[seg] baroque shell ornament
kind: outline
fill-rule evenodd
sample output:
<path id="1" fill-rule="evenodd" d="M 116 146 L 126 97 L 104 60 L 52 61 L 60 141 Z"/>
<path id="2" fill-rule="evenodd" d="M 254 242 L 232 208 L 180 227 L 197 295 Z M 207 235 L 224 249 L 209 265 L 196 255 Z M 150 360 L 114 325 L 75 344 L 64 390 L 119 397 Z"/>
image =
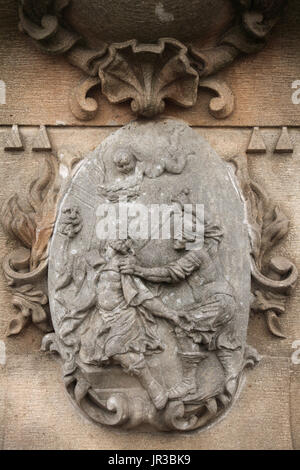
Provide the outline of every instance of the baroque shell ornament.
<path id="1" fill-rule="evenodd" d="M 193 0 L 186 9 L 186 0 L 167 0 L 162 4 L 149 0 L 146 7 L 137 0 L 126 1 L 126 9 L 123 1 L 111 0 L 107 9 L 107 1 L 83 0 L 19 0 L 20 28 L 44 51 L 51 54 L 63 54 L 72 65 L 80 68 L 86 76 L 72 91 L 70 97 L 70 109 L 79 120 L 91 120 L 97 115 L 98 102 L 88 95 L 92 88 L 101 88 L 103 93 L 111 103 L 130 102 L 132 111 L 138 116 L 153 117 L 164 111 L 166 101 L 171 101 L 182 107 L 191 107 L 196 103 L 198 87 L 212 91 L 213 97 L 209 105 L 209 111 L 216 119 L 223 119 L 230 115 L 234 108 L 234 95 L 223 80 L 215 77 L 217 72 L 231 64 L 242 54 L 256 53 L 264 47 L 269 34 L 282 14 L 286 2 L 282 0 L 215 0 L 211 2 L 204 0 Z M 205 40 L 216 37 L 214 47 L 205 47 Z M 199 39 L 204 46 L 199 48 Z M 132 22 L 132 18 L 137 18 L 138 22 Z"/>

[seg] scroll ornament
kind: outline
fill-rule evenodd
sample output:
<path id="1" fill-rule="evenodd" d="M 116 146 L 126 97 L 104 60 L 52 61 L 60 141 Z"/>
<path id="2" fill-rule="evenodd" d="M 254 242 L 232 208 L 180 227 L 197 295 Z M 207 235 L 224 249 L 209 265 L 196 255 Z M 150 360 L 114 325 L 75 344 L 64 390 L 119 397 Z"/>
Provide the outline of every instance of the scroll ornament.
<path id="1" fill-rule="evenodd" d="M 246 159 L 241 156 L 230 160 L 236 168 L 236 174 L 245 201 L 251 245 L 252 291 L 254 296 L 252 310 L 265 316 L 269 331 L 276 337 L 285 338 L 279 319 L 279 316 L 285 313 L 287 300 L 298 278 L 298 271 L 295 265 L 285 257 L 281 256 L 272 257 L 267 262 L 267 254 L 274 247 L 289 233 L 289 220 L 279 207 L 273 203 L 261 186 L 252 180 L 249 174 Z"/>
<path id="2" fill-rule="evenodd" d="M 224 190 L 221 201 L 230 193 L 229 204 L 235 195 L 239 209 L 239 227 L 245 244 L 241 247 L 247 267 L 246 282 L 235 273 L 247 295 L 247 302 L 239 310 L 234 291 L 218 274 L 213 256 L 200 249 L 194 256 L 204 256 L 202 275 L 214 280 L 203 286 L 200 276 L 194 279 L 197 290 L 204 295 L 186 306 L 188 313 L 170 308 L 163 297 L 158 297 L 146 286 L 172 281 L 178 284 L 191 275 L 190 264 L 195 258 L 190 254 L 188 268 L 184 263 L 185 250 L 176 264 L 162 270 L 159 262 L 151 268 L 131 264 L 135 252 L 129 240 L 93 245 L 86 251 L 82 243 L 88 225 L 100 200 L 114 202 L 124 194 L 134 201 L 141 192 L 143 182 L 155 184 L 164 173 L 179 176 L 188 169 L 187 160 L 196 162 L 197 148 L 190 143 L 191 138 L 183 124 L 170 121 L 167 126 L 174 126 L 174 131 L 165 135 L 163 148 L 156 137 L 156 161 L 150 161 L 140 151 L 141 134 L 124 146 L 124 135 L 120 147 L 110 146 L 95 149 L 89 160 L 83 162 L 67 190 L 67 180 L 60 175 L 71 176 L 82 156 L 70 149 L 60 149 L 56 154 L 45 157 L 40 175 L 30 186 L 26 202 L 15 195 L 8 200 L 2 211 L 2 224 L 7 233 L 18 240 L 21 246 L 4 258 L 4 274 L 13 291 L 12 303 L 20 311 L 9 322 L 7 335 L 18 335 L 31 320 L 45 334 L 41 350 L 59 353 L 62 359 L 65 386 L 74 403 L 94 422 L 130 428 L 149 422 L 155 429 L 185 431 L 204 427 L 222 417 L 233 404 L 245 368 L 257 364 L 260 355 L 245 343 L 242 348 L 232 322 L 238 312 L 249 315 L 250 287 L 250 255 L 252 276 L 253 311 L 265 315 L 270 332 L 276 337 L 284 337 L 278 315 L 285 313 L 286 301 L 299 276 L 295 265 L 284 257 L 273 257 L 267 262 L 268 252 L 288 233 L 289 223 L 287 218 L 250 177 L 245 156 L 233 157 L 227 164 L 236 171 L 231 179 L 220 158 L 219 164 L 232 192 Z M 175 382 L 167 393 L 155 378 L 160 369 L 155 364 L 155 355 L 164 351 L 164 341 L 157 334 L 155 312 L 169 323 L 168 333 L 177 343 L 177 358 L 183 369 L 182 380 Z M 121 367 L 123 373 L 134 377 L 141 387 L 136 399 L 130 399 L 125 387 L 102 388 L 102 374 L 110 373 L 110 367 L 105 367 L 106 356 L 102 354 L 103 367 L 97 363 L 98 343 L 100 351 L 107 332 L 111 350 L 106 351 L 113 367 Z M 213 389 L 203 390 L 198 385 L 196 372 L 202 362 L 213 357 L 218 367 L 208 366 L 221 381 L 208 381 Z M 103 300 L 102 315 L 111 320 L 111 305 L 106 306 L 108 293 L 113 283 L 116 295 L 109 295 L 116 312 L 122 312 L 117 323 L 112 322 L 108 328 L 94 327 L 99 318 L 97 303 Z M 143 356 L 127 355 L 126 345 L 137 338 L 145 339 L 153 363 L 151 368 Z M 213 253 L 221 242 L 223 232 L 218 223 L 206 223 L 208 249 Z M 199 310 L 217 315 L 215 340 L 208 325 L 189 321 Z M 189 189 L 184 189 L 171 199 L 182 208 L 189 200 Z M 108 161 L 120 177 L 109 179 Z M 212 349 L 207 351 L 199 341 L 202 334 Z M 192 170 L 198 178 L 203 165 Z M 141 280 L 131 274 L 131 269 L 137 269 Z M 248 227 L 248 235 L 243 226 L 244 212 Z M 81 171 L 87 180 L 76 180 Z M 228 248 L 233 260 L 235 255 L 232 245 Z M 98 376 L 93 380 L 95 361 Z M 182 138 L 191 148 L 183 148 Z M 139 327 L 140 323 L 136 318 L 142 318 L 143 329 Z M 48 252 L 51 239 L 51 258 Z M 171 284 L 169 294 L 175 292 Z M 213 175 L 218 177 L 214 166 Z M 165 355 L 173 358 L 174 353 Z M 51 317 L 48 296 L 51 304 Z"/>
<path id="3" fill-rule="evenodd" d="M 139 116 L 150 118 L 156 116 L 164 111 L 166 101 L 170 101 L 186 109 L 196 104 L 198 88 L 209 89 L 214 96 L 211 100 L 209 106 L 210 113 L 216 118 L 221 119 L 230 115 L 234 108 L 234 95 L 225 82 L 215 76 L 218 72 L 232 63 L 242 54 L 256 53 L 264 47 L 269 34 L 282 14 L 285 3 L 283 0 L 231 0 L 234 11 L 233 24 L 214 47 L 200 49 L 195 45 L 183 44 L 175 38 L 162 38 L 147 44 L 140 43 L 134 38 L 121 43 L 107 43 L 102 40 L 102 45 L 95 50 L 90 48 L 85 40 L 67 22 L 64 13 L 72 0 L 19 0 L 20 29 L 35 41 L 41 50 L 47 53 L 64 55 L 71 64 L 81 69 L 87 76 L 73 90 L 70 96 L 70 109 L 79 120 L 90 120 L 96 116 L 98 109 L 98 102 L 88 95 L 93 88 L 102 88 L 102 92 L 111 103 L 130 102 L 132 111 Z"/>
<path id="4" fill-rule="evenodd" d="M 4 274 L 13 291 L 12 303 L 21 311 L 9 324 L 8 335 L 19 334 L 30 320 L 40 329 L 45 332 L 51 331 L 46 283 L 48 249 L 57 213 L 57 207 L 62 191 L 62 181 L 59 171 L 59 164 L 68 169 L 69 177 L 82 157 L 77 154 L 73 155 L 71 150 L 58 151 L 64 158 L 59 160 L 53 154 L 44 160 L 40 175 L 30 186 L 26 203 L 22 202 L 17 194 L 10 198 L 3 207 L 1 217 L 2 225 L 9 236 L 18 240 L 21 246 L 5 257 L 3 264 Z M 235 157 L 228 161 L 234 165 L 246 206 L 251 244 L 253 305 L 251 310 L 265 315 L 269 330 L 274 336 L 285 338 L 278 317 L 286 312 L 286 303 L 298 277 L 297 267 L 290 261 L 282 256 L 272 257 L 269 262 L 265 262 L 267 253 L 281 240 L 286 236 L 289 230 L 289 220 L 280 209 L 268 197 L 263 189 L 250 178 L 245 157 Z"/>
<path id="5" fill-rule="evenodd" d="M 31 183 L 26 201 L 22 201 L 20 197 L 16 194 L 7 200 L 2 209 L 1 218 L 3 227 L 9 236 L 17 240 L 22 245 L 6 256 L 3 262 L 4 274 L 13 291 L 12 303 L 20 312 L 10 321 L 7 332 L 7 336 L 19 334 L 31 320 L 41 331 L 46 332 L 53 331 L 50 318 L 46 283 L 48 262 L 48 248 L 56 217 L 57 206 L 63 185 L 59 170 L 62 165 L 71 174 L 81 156 L 74 156 L 65 149 L 58 152 L 60 159 L 53 155 L 46 158 L 43 162 L 39 177 Z"/>

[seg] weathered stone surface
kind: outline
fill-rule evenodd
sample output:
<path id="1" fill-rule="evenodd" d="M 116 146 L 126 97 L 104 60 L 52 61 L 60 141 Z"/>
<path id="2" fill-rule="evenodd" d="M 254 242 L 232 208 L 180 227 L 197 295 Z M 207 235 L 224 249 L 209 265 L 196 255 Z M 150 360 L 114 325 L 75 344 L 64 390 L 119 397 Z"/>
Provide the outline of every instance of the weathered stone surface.
<path id="1" fill-rule="evenodd" d="M 10 132 L 7 134 L 6 141 L 4 149 L 7 151 L 16 150 L 22 150 L 24 149 L 20 134 L 17 125 L 13 125 Z"/>
<path id="2" fill-rule="evenodd" d="M 71 405 L 63 388 L 60 366 L 53 358 L 42 357 L 38 354 L 30 354 L 22 357 L 11 355 L 7 367 L 7 378 L 6 385 L 10 392 L 6 395 L 5 406 L 6 413 L 5 426 L 5 433 L 2 437 L 4 449 L 44 450 L 51 449 L 67 450 L 69 449 L 122 450 L 147 449 L 151 450 L 234 449 L 292 449 L 289 418 L 289 392 L 286 385 L 289 379 L 289 365 L 287 359 L 275 358 L 264 358 L 260 366 L 250 372 L 241 392 L 239 399 L 226 418 L 209 430 L 187 434 L 162 433 L 156 434 L 140 433 L 133 431 L 122 432 L 103 427 L 97 427 L 82 416 Z"/>
<path id="3" fill-rule="evenodd" d="M 247 153 L 251 154 L 255 153 L 260 154 L 264 154 L 266 151 L 266 147 L 262 137 L 261 134 L 259 127 L 255 127 L 253 130 L 249 144 L 247 149 Z"/>
<path id="4" fill-rule="evenodd" d="M 52 319 L 56 335 L 50 335 L 44 344 L 49 348 L 48 342 L 62 357 L 65 378 L 69 392 L 80 407 L 96 421 L 113 425 L 135 426 L 146 423 L 162 429 L 188 430 L 207 424 L 232 401 L 243 369 L 249 358 L 245 345 L 250 303 L 250 248 L 242 198 L 233 175 L 208 144 L 186 125 L 177 121 L 162 121 L 154 123 L 135 122 L 116 132 L 87 157 L 73 178 L 61 203 L 50 250 L 49 281 L 49 295 Z M 148 224 L 150 211 L 170 204 L 182 213 L 193 204 L 194 223 L 201 223 L 199 208 L 204 209 L 204 244 L 196 248 L 191 241 L 202 235 L 199 228 L 184 228 L 183 241 L 176 240 L 178 228 L 164 236 L 157 231 L 171 222 L 170 217 L 142 234 L 138 224 Z M 129 221 L 108 219 L 102 227 L 108 231 L 105 239 L 101 238 L 101 210 L 114 212 L 125 196 L 128 204 Z M 89 394 L 97 396 L 99 401 L 117 402 L 116 417 L 103 408 L 101 412 L 89 402 Z M 178 415 L 192 407 L 207 408 L 208 419 L 197 418 L 197 412 L 190 419 Z M 146 209 L 146 219 L 135 220 L 136 230 L 130 222 L 131 211 Z M 151 414 L 141 416 L 137 405 L 125 412 L 135 396 Z M 113 232 L 117 223 L 128 223 L 128 229 L 122 235 Z M 162 290 L 159 296 L 155 284 Z M 156 239 L 150 237 L 153 230 Z"/>
<path id="5" fill-rule="evenodd" d="M 287 127 L 283 127 L 279 138 L 274 151 L 275 153 L 284 154 L 286 153 L 289 154 L 293 153 L 293 144 L 291 140 L 288 132 Z"/>
<path id="6" fill-rule="evenodd" d="M 51 150 L 51 146 L 47 133 L 46 127 L 42 125 L 41 125 L 33 141 L 32 148 L 32 150 L 36 151 L 40 151 Z"/>
<path id="7" fill-rule="evenodd" d="M 233 126 L 270 126 L 299 125 L 300 106 L 292 103 L 292 83 L 298 79 L 299 61 L 298 45 L 299 41 L 299 1 L 291 0 L 286 14 L 277 26 L 266 48 L 257 55 L 252 55 L 236 62 L 235 66 L 220 74 L 220 78 L 226 81 L 235 94 L 236 100 L 235 112 L 225 121 L 216 121 L 207 111 L 211 97 L 205 91 L 199 90 L 199 98 L 195 107 L 188 110 L 182 110 L 170 104 L 166 107 L 165 116 L 171 116 L 186 120 L 190 125 Z M 7 89 L 6 105 L 0 107 L 1 124 L 22 124 L 33 125 L 48 124 L 55 125 L 63 122 L 69 125 L 77 125 L 81 122 L 76 120 L 67 105 L 71 88 L 83 77 L 82 72 L 71 66 L 61 57 L 52 57 L 44 54 L 29 41 L 24 40 L 24 34 L 18 31 L 18 20 L 17 3 L 13 0 L 0 0 L 0 35 L 1 39 L 0 62 L 5 65 L 1 68 L 1 79 L 6 83 Z M 92 121 L 88 121 L 87 125 L 123 125 L 134 117 L 127 105 L 111 106 L 105 97 L 99 96 L 99 113 Z M 7 50 L 10 50 L 10 60 L 7 60 Z M 97 102 L 99 93 L 94 93 Z M 57 83 L 59 83 L 59 93 L 57 93 Z M 201 40 L 199 47 L 204 44 Z"/>
<path id="8" fill-rule="evenodd" d="M 7 393 L 6 372 L 5 370 L 6 362 L 0 365 L 0 449 L 1 451 L 4 447 L 5 423 L 5 419 L 6 407 L 5 409 L 6 402 L 5 397 L 6 399 Z"/>
<path id="9" fill-rule="evenodd" d="M 290 401 L 291 405 L 290 412 L 291 426 L 292 442 L 294 450 L 300 450 L 300 409 L 299 405 L 300 395 L 300 342 L 298 338 L 294 344 L 294 353 L 296 361 L 294 360 L 295 363 L 291 365 L 290 380 Z"/>
<path id="10" fill-rule="evenodd" d="M 141 5 L 134 1 L 124 4 L 122 0 L 117 0 L 110 5 L 109 11 L 100 2 L 86 1 L 84 5 L 69 0 L 62 2 L 48 1 L 42 4 L 33 0 L 29 3 L 19 2 L 20 29 L 35 41 L 44 52 L 57 55 L 64 54 L 72 64 L 84 71 L 88 77 L 75 88 L 71 95 L 70 106 L 71 110 L 79 120 L 89 120 L 95 117 L 98 106 L 97 101 L 87 96 L 91 88 L 101 85 L 102 92 L 106 95 L 111 103 L 131 102 L 131 109 L 137 116 L 152 117 L 164 112 L 166 99 L 186 108 L 196 103 L 198 80 L 200 88 L 210 89 L 218 95 L 210 103 L 211 114 L 216 118 L 225 118 L 232 113 L 234 105 L 233 95 L 227 85 L 218 79 L 211 82 L 206 79 L 230 64 L 241 54 L 252 54 L 262 49 L 270 32 L 283 13 L 285 4 L 284 0 L 251 3 L 214 0 L 208 3 L 204 0 L 193 0 L 186 9 L 183 0 L 153 4 L 153 0 Z M 189 49 L 178 39 L 201 39 L 205 41 L 200 50 L 195 43 Z M 214 46 L 209 46 L 216 31 L 222 31 L 222 37 L 216 39 Z M 128 20 L 130 15 L 138 19 L 134 22 Z M 165 11 L 165 7 L 170 8 L 171 13 Z"/>
<path id="11" fill-rule="evenodd" d="M 214 33 L 218 32 L 226 25 L 232 14 L 232 5 L 230 0 L 223 1 L 217 0 L 208 3 L 204 0 L 190 0 L 188 8 L 184 0 L 166 0 L 162 1 L 148 0 L 146 8 L 139 0 L 112 0 L 108 8 L 106 0 L 97 1 L 85 0 L 85 2 L 74 0 L 65 15 L 69 23 L 85 37 L 88 37 L 90 43 L 95 47 L 103 40 L 110 42 L 119 42 L 134 38 L 142 42 L 151 42 L 162 37 L 176 37 L 181 40 L 188 40 L 201 37 L 212 37 Z"/>
<path id="12" fill-rule="evenodd" d="M 178 434 L 156 434 L 125 432 L 116 432 L 89 422 L 72 409 L 63 388 L 60 365 L 51 357 L 38 353 L 43 334 L 28 322 L 25 329 L 17 336 L 6 337 L 7 330 L 19 311 L 12 305 L 12 293 L 4 278 L 0 275 L 0 449 L 254 449 L 300 449 L 299 382 L 299 365 L 295 363 L 295 345 L 300 339 L 300 293 L 298 284 L 286 303 L 285 312 L 275 317 L 281 331 L 286 337 L 279 340 L 270 335 L 264 312 L 250 315 L 247 341 L 264 356 L 260 365 L 248 375 L 248 382 L 242 386 L 239 398 L 224 420 L 204 433 Z M 196 130 L 223 159 L 230 159 L 239 153 L 248 163 L 250 176 L 278 206 L 283 215 L 280 221 L 283 227 L 290 221 L 288 236 L 270 253 L 265 254 L 265 266 L 275 254 L 290 259 L 300 267 L 300 214 L 299 210 L 300 138 L 299 69 L 300 5 L 297 0 L 286 2 L 263 1 L 233 3 L 252 8 L 289 3 L 287 12 L 274 29 L 266 48 L 259 53 L 235 61 L 235 66 L 219 73 L 212 83 L 201 80 L 197 103 L 190 109 L 181 109 L 167 101 L 163 115 L 182 119 L 194 126 L 205 126 Z M 38 174 L 39 163 L 45 161 L 48 152 L 40 150 L 32 154 L 32 146 L 40 124 L 50 125 L 49 136 L 53 150 L 68 147 L 68 152 L 78 151 L 85 155 L 111 133 L 111 128 L 128 123 L 134 115 L 127 104 L 110 105 L 105 96 L 99 96 L 99 88 L 91 90 L 88 82 L 76 89 L 85 119 L 92 119 L 83 123 L 76 119 L 67 105 L 71 89 L 83 76 L 82 72 L 69 64 L 61 57 L 42 54 L 18 28 L 18 6 L 15 0 L 0 0 L 0 207 L 18 191 L 19 202 L 27 201 L 29 187 Z M 66 6 L 68 1 L 22 1 L 28 15 L 36 3 L 37 27 L 33 33 L 42 47 L 65 49 L 77 42 L 77 29 L 97 51 L 76 50 L 67 53 L 71 63 L 92 69 L 105 50 L 102 40 L 123 41 L 134 38 L 148 42 L 167 34 L 182 41 L 199 38 L 182 57 L 193 57 L 204 74 L 219 61 L 211 61 L 211 51 L 205 58 L 206 64 L 202 69 L 203 47 L 215 48 L 221 33 L 227 31 L 233 2 L 190 0 L 188 9 L 184 0 L 146 1 L 151 7 L 146 16 L 141 10 L 141 1 L 128 0 L 111 0 L 109 12 L 105 10 L 105 0 L 73 0 L 64 13 L 72 26 L 64 36 L 53 31 L 50 41 L 42 41 L 47 31 L 39 17 L 45 5 Z M 126 96 L 140 102 L 137 107 L 145 114 L 162 110 L 160 78 L 149 82 L 156 92 L 151 94 L 150 107 L 140 91 L 126 90 Z M 245 154 L 253 126 L 259 126 L 267 150 L 263 155 Z M 246 40 L 246 48 L 261 46 L 258 35 L 268 30 L 247 13 L 245 23 L 255 41 Z M 17 241 L 11 240 L 0 230 L 1 261 L 19 246 Z M 13 124 L 18 124 L 22 143 L 15 139 L 5 152 L 5 135 L 9 135 Z M 195 101 L 195 81 L 191 80 L 182 104 L 187 105 Z M 125 95 L 115 93 L 113 81 L 108 81 L 108 98 L 117 101 Z M 228 56 L 221 53 L 218 58 L 232 61 L 238 52 L 233 48 Z M 114 379 L 121 384 L 125 376 L 120 369 Z M 98 376 L 89 370 L 83 372 L 94 382 Z M 81 9 L 83 4 L 93 7 L 92 25 L 88 8 Z M 65 177 L 68 170 L 60 160 L 61 175 Z M 134 22 L 127 20 L 132 16 L 132 7 L 138 13 Z M 111 376 L 103 378 L 103 386 L 110 386 Z M 167 94 L 176 96 L 176 82 Z M 209 13 L 214 10 L 213 22 L 209 21 Z M 124 77 L 134 70 L 129 66 Z M 189 18 L 188 24 L 183 20 L 186 14 Z M 87 93 L 96 100 L 87 100 Z M 227 120 L 215 120 L 227 115 Z M 235 101 L 229 89 L 234 90 Z M 216 95 L 222 99 L 211 100 Z"/>
<path id="13" fill-rule="evenodd" d="M 300 339 L 299 288 L 293 293 L 287 307 L 287 313 L 280 318 L 287 339 L 278 341 L 268 333 L 264 318 L 256 314 L 250 318 L 248 340 L 263 356 L 268 356 L 249 375 L 239 399 L 226 418 L 208 431 L 187 435 L 151 435 L 151 441 L 148 434 L 122 433 L 98 427 L 84 419 L 71 407 L 63 388 L 60 365 L 53 360 L 47 361 L 44 355 L 36 362 L 31 354 L 39 349 L 42 334 L 32 326 L 17 337 L 6 338 L 5 334 L 9 321 L 16 314 L 11 302 L 11 294 L 4 279 L 0 275 L 0 340 L 5 341 L 7 355 L 6 376 L 14 375 L 15 392 L 9 393 L 5 408 L 9 418 L 2 425 L 6 430 L 5 448 L 118 449 L 145 448 L 162 449 L 224 449 L 228 448 L 271 449 L 291 448 L 290 424 L 294 448 L 299 448 L 299 433 L 297 417 L 299 406 L 299 388 L 295 378 L 291 395 L 288 394 L 289 366 L 293 341 Z M 275 253 L 289 257 L 300 266 L 299 250 L 300 242 L 298 228 L 300 220 L 298 191 L 300 170 L 300 138 L 298 129 L 290 128 L 289 132 L 295 146 L 293 159 L 288 155 L 277 156 L 272 153 L 280 133 L 280 128 L 261 129 L 267 148 L 265 156 L 252 156 L 248 159 L 252 176 L 255 180 L 264 185 L 268 194 L 284 211 L 291 221 L 291 228 L 288 237 L 275 249 Z M 25 148 L 24 152 L 1 153 L 0 168 L 0 205 L 16 192 L 16 186 L 25 199 L 28 186 L 37 173 L 40 162 L 46 154 L 31 154 L 32 141 L 38 129 L 37 127 L 21 127 Z M 250 129 L 234 129 L 198 128 L 197 132 L 206 139 L 219 155 L 227 159 L 237 154 L 245 154 L 250 136 Z M 111 129 L 87 128 L 78 129 L 50 127 L 49 136 L 54 149 L 64 146 L 74 147 L 85 154 L 111 133 Z M 10 252 L 17 244 L 12 241 L 8 241 L 6 235 L 0 230 L 1 257 Z M 34 403 L 31 399 L 31 389 L 39 369 L 48 379 L 46 385 L 42 377 L 36 382 Z M 0 132 L 0 150 L 4 145 L 4 137 L 10 127 L 4 125 Z M 34 425 L 41 429 L 41 436 L 34 432 Z M 19 416 L 19 427 L 15 427 L 16 419 L 15 415 Z M 3 375 L 0 387 L 7 382 Z M 258 403 L 260 414 L 255 411 Z M 23 413 L 24 405 L 28 414 Z M 296 372 L 300 366 L 294 366 Z M 58 428 L 64 430 L 60 434 Z M 254 403 L 253 408 L 248 405 Z"/>

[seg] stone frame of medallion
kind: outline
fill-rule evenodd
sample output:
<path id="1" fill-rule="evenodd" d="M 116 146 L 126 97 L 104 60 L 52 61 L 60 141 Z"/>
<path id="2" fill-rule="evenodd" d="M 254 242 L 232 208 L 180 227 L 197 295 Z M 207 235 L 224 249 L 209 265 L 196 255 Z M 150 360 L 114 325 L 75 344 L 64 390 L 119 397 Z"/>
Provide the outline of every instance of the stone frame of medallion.
<path id="1" fill-rule="evenodd" d="M 80 105 L 79 104 L 80 108 L 80 109 L 84 108 L 86 104 L 86 95 L 85 95 L 81 93 L 81 98 L 83 95 L 83 99 Z M 263 133 L 266 135 L 266 139 L 272 140 L 270 139 L 272 138 L 268 135 L 267 130 Z M 38 150 L 43 152 L 47 150 L 46 149 L 42 147 Z M 256 156 L 254 155 L 253 159 L 257 161 L 257 160 Z M 133 48 L 134 44 L 130 44 L 130 47 Z M 85 84 L 83 88 L 86 90 L 86 86 Z M 284 157 L 286 162 L 288 157 Z M 294 141 L 298 141 L 295 138 L 294 136 Z M 89 117 L 94 117 L 94 114 Z M 252 165 L 251 161 L 250 163 L 250 167 Z M 287 124 L 285 121 L 283 124 Z M 257 151 L 257 154 L 259 154 L 259 151 Z M 228 155 L 230 157 L 234 155 Z M 218 116 L 221 117 L 226 117 L 224 116 Z M 251 156 L 248 156 L 248 160 L 250 157 Z M 81 106 L 82 102 L 83 104 L 83 106 Z M 283 313 L 281 312 L 283 311 L 279 312 L 277 313 Z M 274 158 L 274 154 L 272 157 L 273 158 Z M 271 157 L 268 157 L 269 160 Z M 221 97 L 223 96 L 221 93 Z M 224 101 L 223 99 L 223 103 L 224 105 Z M 95 103 L 93 106 L 95 107 Z M 72 110 L 72 106 L 71 104 L 71 108 Z M 82 118 L 83 115 L 80 116 Z M 76 105 L 73 106 L 77 106 L 77 103 Z M 275 131 L 274 131 L 275 133 L 277 132 Z M 271 144 L 274 145 L 274 143 Z M 151 113 L 153 112 L 152 110 Z M 85 118 L 86 120 L 86 115 Z M 51 134 L 51 129 L 50 132 Z M 230 96 L 232 96 L 231 94 Z M 142 112 L 141 114 L 143 114 Z M 79 114 L 77 115 L 79 116 Z M 224 125 L 223 123 L 222 125 Z M 255 152 L 253 153 L 255 154 Z M 102 84 L 103 86 L 103 83 Z M 71 101 L 72 103 L 72 100 Z M 217 125 L 218 127 L 218 124 Z M 279 138 L 279 135 L 278 136 Z M 45 146 L 45 143 L 44 144 Z M 13 151 L 14 153 L 14 150 Z M 267 152 L 268 154 L 268 151 Z M 72 164 L 71 165 L 72 167 Z"/>

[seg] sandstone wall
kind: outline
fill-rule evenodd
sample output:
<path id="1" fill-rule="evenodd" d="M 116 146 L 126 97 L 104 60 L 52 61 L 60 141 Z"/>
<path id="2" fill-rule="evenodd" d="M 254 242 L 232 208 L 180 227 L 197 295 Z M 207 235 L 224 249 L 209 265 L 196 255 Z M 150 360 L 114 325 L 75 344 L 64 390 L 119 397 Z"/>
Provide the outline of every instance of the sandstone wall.
<path id="1" fill-rule="evenodd" d="M 18 336 L 7 338 L 5 334 L 9 320 L 14 316 L 14 308 L 11 304 L 11 292 L 2 274 L 0 278 L 0 449 L 300 449 L 300 365 L 292 363 L 295 341 L 300 340 L 300 284 L 293 292 L 285 315 L 280 320 L 287 338 L 281 340 L 270 336 L 263 317 L 254 315 L 250 319 L 248 342 L 263 356 L 261 364 L 249 373 L 247 382 L 243 385 L 239 400 L 225 419 L 209 430 L 185 435 L 165 434 L 140 434 L 100 428 L 89 422 L 72 407 L 64 390 L 60 366 L 55 357 L 39 352 L 42 334 L 31 325 Z M 201 91 L 196 107 L 185 111 L 168 105 L 164 116 L 183 119 L 211 143 L 218 153 L 225 158 L 241 152 L 248 159 L 250 170 L 254 179 L 262 184 L 291 220 L 289 236 L 275 249 L 277 253 L 286 255 L 300 267 L 300 106 L 292 103 L 292 82 L 300 79 L 300 4 L 294 0 L 284 20 L 277 27 L 266 49 L 260 54 L 242 59 L 221 74 L 235 92 L 237 105 L 233 115 L 225 121 L 218 121 L 208 115 L 207 110 L 209 95 Z M 132 120 L 128 105 L 112 106 L 101 96 L 98 117 L 84 125 L 73 117 L 68 108 L 68 96 L 71 88 L 81 77 L 81 73 L 62 59 L 44 55 L 18 31 L 16 2 L 0 0 L 0 79 L 7 84 L 6 104 L 0 104 L 0 205 L 17 191 L 23 198 L 46 153 L 31 151 L 31 144 L 40 124 L 46 125 L 53 148 L 70 144 L 85 153 L 93 148 L 116 128 Z M 260 126 L 267 148 L 266 155 L 247 155 L 246 151 L 253 126 Z M 19 124 L 25 151 L 4 151 L 4 139 L 12 124 Z M 294 149 L 293 155 L 281 155 L 273 152 L 281 130 L 281 126 L 288 126 Z M 0 229 L 0 254 L 1 260 L 16 244 Z"/>

